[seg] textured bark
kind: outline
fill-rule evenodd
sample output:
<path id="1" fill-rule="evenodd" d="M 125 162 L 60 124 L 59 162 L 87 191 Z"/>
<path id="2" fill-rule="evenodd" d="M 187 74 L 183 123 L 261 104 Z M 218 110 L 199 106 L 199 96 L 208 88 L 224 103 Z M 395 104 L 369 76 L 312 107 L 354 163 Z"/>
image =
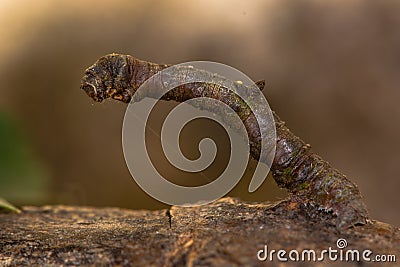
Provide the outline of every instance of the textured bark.
<path id="1" fill-rule="evenodd" d="M 271 170 L 274 178 L 279 186 L 287 189 L 294 201 L 300 201 L 314 207 L 314 212 L 321 210 L 332 213 L 337 217 L 336 224 L 339 229 L 366 223 L 368 216 L 367 210 L 357 186 L 341 173 L 317 155 L 313 153 L 310 146 L 292 133 L 278 116 L 274 114 L 277 135 L 276 152 Z M 112 98 L 127 103 L 132 100 L 137 101 L 146 96 L 152 97 L 151 89 L 144 97 L 135 95 L 138 88 L 149 78 L 170 65 L 161 65 L 140 60 L 128 55 L 111 54 L 101 58 L 93 65 L 87 69 L 82 80 L 81 88 L 94 100 L 100 102 L 107 98 Z M 180 86 L 166 93 L 162 99 L 182 102 L 192 98 L 201 97 L 207 97 L 216 99 L 226 104 L 234 110 L 242 121 L 248 133 L 250 146 L 250 156 L 259 161 L 261 144 L 260 131 L 267 128 L 262 122 L 258 121 L 246 102 L 230 89 L 240 86 L 243 92 L 250 92 L 245 85 L 219 77 L 229 85 L 229 89 L 210 83 L 188 83 Z M 179 69 L 183 71 L 182 77 L 177 77 L 178 80 L 190 75 L 193 68 L 180 66 Z M 202 70 L 197 70 L 200 75 L 206 77 L 214 77 L 218 75 Z M 205 107 L 210 111 L 218 114 L 219 106 L 211 104 Z M 255 108 L 261 111 L 261 114 L 267 114 L 267 107 L 259 105 Z M 159 76 L 160 84 L 170 77 Z M 253 95 L 246 96 L 247 101 L 254 99 Z M 262 88 L 262 82 L 257 85 Z"/>
<path id="2" fill-rule="evenodd" d="M 169 216 L 166 210 L 152 211 L 137 211 L 114 208 L 71 207 L 65 206 L 23 207 L 21 214 L 0 214 L 0 266 L 65 265 L 94 265 L 153 266 L 281 266 L 276 257 L 272 262 L 262 262 L 257 259 L 257 252 L 267 244 L 269 250 L 315 249 L 317 252 L 330 247 L 337 250 L 336 241 L 340 238 L 346 239 L 348 244 L 346 249 L 371 250 L 374 254 L 389 254 L 400 255 L 400 229 L 381 222 L 372 221 L 366 225 L 358 226 L 338 232 L 334 216 L 323 212 L 309 212 L 310 206 L 288 200 L 273 203 L 251 204 L 242 202 L 229 198 L 225 198 L 208 205 L 190 208 L 172 207 Z M 283 266 L 361 266 L 370 265 L 363 262 L 326 262 L 293 262 Z M 384 263 L 382 266 L 396 266 L 396 263 Z"/>

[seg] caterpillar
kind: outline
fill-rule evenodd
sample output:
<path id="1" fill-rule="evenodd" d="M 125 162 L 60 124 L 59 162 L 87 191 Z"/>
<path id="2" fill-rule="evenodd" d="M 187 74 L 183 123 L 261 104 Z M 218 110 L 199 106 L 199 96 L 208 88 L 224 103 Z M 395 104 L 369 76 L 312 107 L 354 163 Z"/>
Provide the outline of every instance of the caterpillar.
<path id="1" fill-rule="evenodd" d="M 271 169 L 272 175 L 278 186 L 287 190 L 292 201 L 308 205 L 318 210 L 334 214 L 337 228 L 341 229 L 367 223 L 368 213 L 360 192 L 356 185 L 340 172 L 312 151 L 311 146 L 292 133 L 277 114 L 273 112 L 276 130 L 276 150 Z M 110 54 L 102 57 L 86 70 L 81 83 L 81 89 L 85 91 L 87 95 L 97 102 L 110 98 L 127 103 L 131 101 L 139 87 L 148 79 L 171 65 L 156 64 L 137 59 L 130 55 Z M 250 156 L 256 160 L 260 160 L 260 138 L 262 129 L 253 113 L 249 108 L 244 100 L 239 97 L 232 91 L 222 87 L 217 87 L 210 83 L 197 83 L 184 84 L 166 93 L 162 99 L 183 102 L 189 99 L 205 96 L 216 99 L 226 104 L 235 111 L 243 123 L 247 131 L 250 145 Z M 265 81 L 255 82 L 261 91 L 265 87 Z M 235 86 L 246 86 L 236 82 Z M 137 102 L 141 99 L 133 99 Z M 213 111 L 211 106 L 209 111 Z"/>

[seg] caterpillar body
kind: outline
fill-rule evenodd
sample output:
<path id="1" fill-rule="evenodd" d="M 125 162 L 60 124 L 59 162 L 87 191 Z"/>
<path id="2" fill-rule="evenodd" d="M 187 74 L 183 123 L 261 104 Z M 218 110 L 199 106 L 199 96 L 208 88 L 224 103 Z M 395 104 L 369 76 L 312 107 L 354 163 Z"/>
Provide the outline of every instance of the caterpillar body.
<path id="1" fill-rule="evenodd" d="M 311 147 L 292 133 L 278 115 L 273 113 L 276 130 L 276 150 L 271 169 L 273 177 L 277 184 L 289 192 L 291 200 L 312 206 L 323 211 L 332 212 L 336 217 L 336 227 L 345 228 L 360 224 L 366 224 L 368 213 L 359 190 L 355 184 L 319 156 L 312 152 Z M 110 98 L 129 103 L 134 96 L 137 89 L 149 78 L 171 65 L 162 65 L 139 60 L 129 55 L 111 54 L 102 57 L 93 65 L 87 69 L 81 83 L 81 87 L 87 95 L 97 102 L 101 102 L 105 99 Z M 164 95 L 162 99 L 181 102 L 198 97 L 207 97 L 216 99 L 228 105 L 239 117 L 247 130 L 250 146 L 250 154 L 255 160 L 260 160 L 260 134 L 263 128 L 245 102 L 232 91 L 226 88 L 209 83 L 188 83 L 177 87 Z M 255 84 L 262 90 L 265 85 L 265 81 L 260 81 Z M 232 86 L 247 86 L 239 83 L 232 81 Z M 215 108 L 211 106 L 207 109 L 213 112 Z M 205 71 L 203 75 L 211 75 Z M 134 98 L 135 102 L 141 100 Z"/>

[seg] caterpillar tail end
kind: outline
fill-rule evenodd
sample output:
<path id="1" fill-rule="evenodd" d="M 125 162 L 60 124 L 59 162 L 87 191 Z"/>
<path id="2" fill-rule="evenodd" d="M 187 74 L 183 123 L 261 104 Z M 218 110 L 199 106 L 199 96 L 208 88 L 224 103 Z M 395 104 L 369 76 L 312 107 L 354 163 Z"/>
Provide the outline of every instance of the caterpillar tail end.
<path id="1" fill-rule="evenodd" d="M 364 203 L 361 199 L 354 199 L 354 200 L 348 203 L 347 204 L 345 209 L 342 209 L 337 212 L 336 213 L 337 217 L 336 222 L 336 226 L 339 230 L 348 229 L 356 226 L 368 224 L 368 212 L 366 207 Z"/>

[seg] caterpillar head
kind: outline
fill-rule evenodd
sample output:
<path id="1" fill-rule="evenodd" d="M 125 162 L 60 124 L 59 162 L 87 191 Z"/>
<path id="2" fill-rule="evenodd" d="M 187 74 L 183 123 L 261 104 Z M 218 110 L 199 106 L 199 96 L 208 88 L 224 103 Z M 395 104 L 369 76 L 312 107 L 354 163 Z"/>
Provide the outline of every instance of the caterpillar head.
<path id="1" fill-rule="evenodd" d="M 130 83 L 131 71 L 129 61 L 129 57 L 126 55 L 114 54 L 114 53 L 102 57 L 86 70 L 81 83 L 81 89 L 85 91 L 87 95 L 97 102 L 101 102 L 107 98 L 113 98 L 127 103 L 130 101 L 131 97 L 130 91 L 132 90 Z"/>

